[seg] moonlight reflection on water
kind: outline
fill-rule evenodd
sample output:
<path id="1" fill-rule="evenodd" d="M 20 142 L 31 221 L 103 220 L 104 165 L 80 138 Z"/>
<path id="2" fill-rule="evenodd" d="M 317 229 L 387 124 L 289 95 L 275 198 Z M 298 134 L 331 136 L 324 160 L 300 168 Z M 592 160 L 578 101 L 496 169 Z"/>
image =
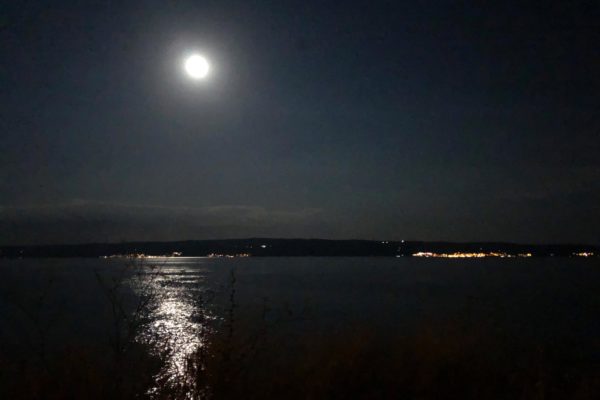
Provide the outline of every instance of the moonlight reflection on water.
<path id="1" fill-rule="evenodd" d="M 165 366 L 156 378 L 156 382 L 175 383 L 185 379 L 186 361 L 195 351 L 203 345 L 203 330 L 207 329 L 206 324 L 211 318 L 207 310 L 202 307 L 202 297 L 206 289 L 206 281 L 207 269 L 197 266 L 202 263 L 202 259 L 187 259 L 177 258 L 176 260 L 166 258 L 150 260 L 147 264 L 149 269 L 158 268 L 151 285 L 157 294 L 156 301 L 150 316 L 151 323 L 140 334 L 138 338 L 140 342 L 147 343 L 156 354 L 165 358 Z"/>

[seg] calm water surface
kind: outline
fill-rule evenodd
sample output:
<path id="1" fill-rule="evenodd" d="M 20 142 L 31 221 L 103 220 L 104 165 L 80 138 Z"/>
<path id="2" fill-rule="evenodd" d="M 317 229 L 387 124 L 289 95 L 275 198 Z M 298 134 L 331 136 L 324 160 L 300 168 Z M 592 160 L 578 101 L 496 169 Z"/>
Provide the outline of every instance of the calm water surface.
<path id="1" fill-rule="evenodd" d="M 402 258 L 243 258 L 237 259 L 166 258 L 145 260 L 142 278 L 158 295 L 158 302 L 152 310 L 151 323 L 138 335 L 138 339 L 171 349 L 165 373 L 177 378 L 186 356 L 202 345 L 200 332 L 207 321 L 225 317 L 233 288 L 236 320 L 250 319 L 260 314 L 270 322 L 271 329 L 290 336 L 304 332 L 342 333 L 350 329 L 370 329 L 387 335 L 409 331 L 424 323 L 459 321 L 490 325 L 510 335 L 562 346 L 567 343 L 585 347 L 600 336 L 600 264 L 598 259 L 518 259 L 442 260 Z M 120 273 L 127 260 L 81 259 L 30 259 L 26 260 L 0 260 L 0 333 L 4 351 L 24 351 L 36 338 L 36 327 L 43 327 L 47 333 L 48 346 L 56 348 L 74 343 L 104 345 L 110 336 L 111 310 L 99 279 L 108 279 Z M 129 287 L 131 299 L 135 299 L 140 280 L 128 280 L 137 284 Z"/>

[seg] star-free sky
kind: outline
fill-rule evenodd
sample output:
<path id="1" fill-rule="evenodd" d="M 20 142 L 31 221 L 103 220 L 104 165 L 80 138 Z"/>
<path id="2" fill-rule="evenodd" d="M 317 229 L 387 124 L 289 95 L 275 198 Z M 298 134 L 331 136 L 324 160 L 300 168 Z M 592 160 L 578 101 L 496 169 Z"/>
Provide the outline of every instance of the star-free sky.
<path id="1" fill-rule="evenodd" d="M 55 243 L 98 241 L 195 239 L 255 236 L 475 241 L 568 242 L 600 243 L 600 18 L 598 2 L 546 2 L 530 5 L 520 1 L 484 2 L 442 1 L 52 1 L 8 1 L 0 9 L 0 244 Z M 182 67 L 186 56 L 198 52 L 210 61 L 210 75 L 202 81 L 191 80 Z"/>

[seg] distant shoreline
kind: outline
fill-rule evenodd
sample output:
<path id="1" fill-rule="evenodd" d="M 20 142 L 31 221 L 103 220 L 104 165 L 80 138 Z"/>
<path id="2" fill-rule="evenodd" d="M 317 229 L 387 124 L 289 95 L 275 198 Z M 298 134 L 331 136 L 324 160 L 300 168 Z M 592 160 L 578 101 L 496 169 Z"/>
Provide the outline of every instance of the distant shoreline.
<path id="1" fill-rule="evenodd" d="M 580 244 L 526 244 L 495 242 L 447 242 L 403 241 L 350 240 L 298 239 L 250 238 L 246 239 L 201 240 L 158 242 L 90 243 L 84 244 L 10 246 L 0 246 L 0 258 L 40 258 L 45 257 L 68 258 L 76 257 L 97 258 L 120 257 L 135 258 L 180 256 L 185 257 L 304 257 L 308 256 L 331 257 L 362 257 L 369 256 L 392 257 L 475 258 L 497 257 L 502 258 L 533 257 L 600 257 L 600 246 Z"/>

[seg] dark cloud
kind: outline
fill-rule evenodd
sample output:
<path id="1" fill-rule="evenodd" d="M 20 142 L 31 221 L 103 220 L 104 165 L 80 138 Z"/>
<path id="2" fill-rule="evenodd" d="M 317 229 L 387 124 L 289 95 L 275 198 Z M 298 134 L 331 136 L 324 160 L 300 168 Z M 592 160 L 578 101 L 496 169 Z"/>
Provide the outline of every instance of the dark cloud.
<path id="1" fill-rule="evenodd" d="M 30 244 L 53 243 L 103 242 L 145 240 L 182 240 L 192 238 L 235 238 L 255 236 L 303 237 L 316 229 L 323 228 L 322 213 L 319 209 L 283 210 L 269 210 L 258 206 L 228 205 L 198 208 L 116 204 L 79 201 L 74 201 L 67 204 L 23 207 L 0 207 L 0 243 L 15 243 Z"/>

